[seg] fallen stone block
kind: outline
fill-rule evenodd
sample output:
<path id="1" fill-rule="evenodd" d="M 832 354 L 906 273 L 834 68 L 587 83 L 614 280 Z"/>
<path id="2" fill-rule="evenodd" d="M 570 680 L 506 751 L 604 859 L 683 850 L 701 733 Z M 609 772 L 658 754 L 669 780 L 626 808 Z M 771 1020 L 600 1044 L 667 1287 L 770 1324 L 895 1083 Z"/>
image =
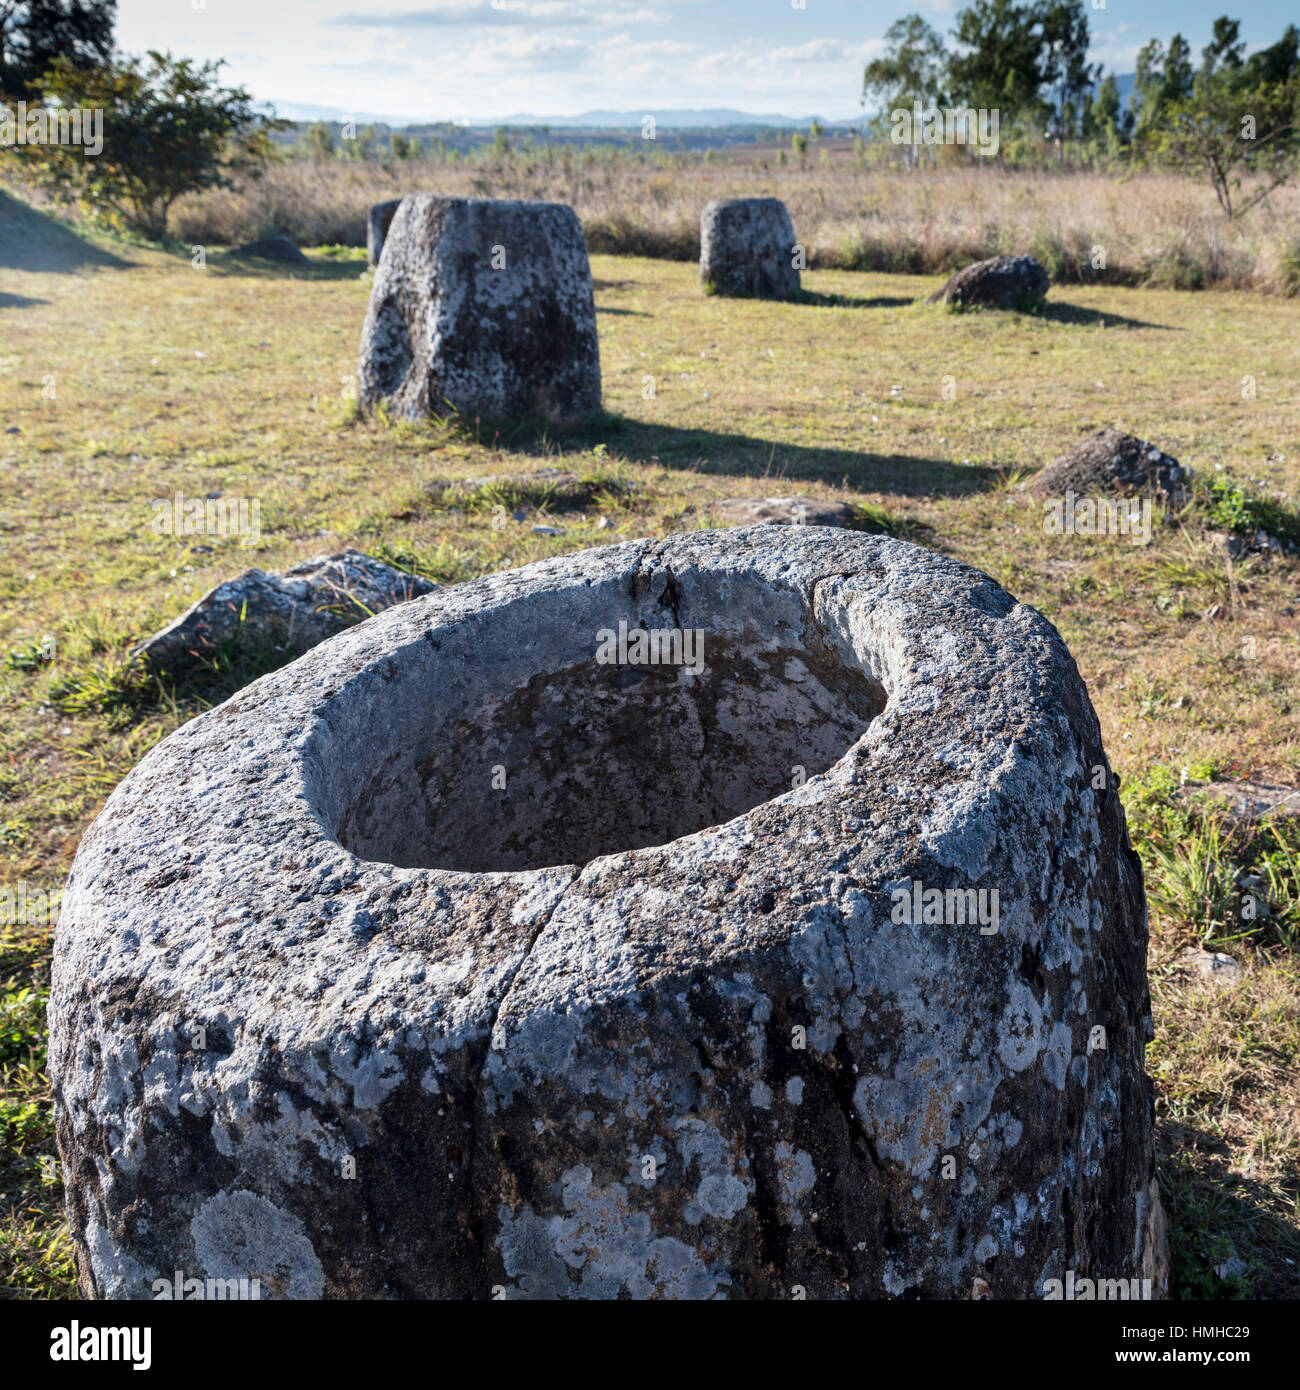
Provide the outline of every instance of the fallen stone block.
<path id="1" fill-rule="evenodd" d="M 335 556 L 314 558 L 281 574 L 254 569 L 217 586 L 174 621 L 134 649 L 132 656 L 154 669 L 176 673 L 188 667 L 207 666 L 229 644 L 241 640 L 269 643 L 297 655 L 345 628 L 391 606 L 433 591 L 437 586 L 426 580 L 400 571 L 352 549 Z"/>
<path id="2" fill-rule="evenodd" d="M 941 303 L 959 308 L 986 306 L 1004 309 L 1033 309 L 1039 307 L 1050 289 L 1050 277 L 1034 257 L 1004 255 L 977 262 L 952 275 L 942 288 L 929 297 L 928 303 Z"/>

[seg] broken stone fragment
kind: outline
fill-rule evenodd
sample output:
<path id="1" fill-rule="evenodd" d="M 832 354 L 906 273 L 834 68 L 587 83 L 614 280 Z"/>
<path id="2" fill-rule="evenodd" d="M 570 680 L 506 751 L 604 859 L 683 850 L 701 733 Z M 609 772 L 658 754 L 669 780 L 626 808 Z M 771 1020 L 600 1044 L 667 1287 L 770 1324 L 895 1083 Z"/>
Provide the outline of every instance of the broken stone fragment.
<path id="1" fill-rule="evenodd" d="M 145 1299 L 159 1277 L 257 1277 L 265 1297 L 789 1299 L 796 1284 L 811 1298 L 1041 1299 L 1050 1280 L 1152 1278 L 1156 1234 L 1143 881 L 1083 680 L 1052 624 L 969 566 L 899 541 L 833 528 L 760 526 L 645 540 L 563 556 L 396 605 L 251 685 L 159 743 L 118 787 L 81 843 L 62 904 L 49 1008 L 51 1087 L 81 1294 Z"/>
<path id="2" fill-rule="evenodd" d="M 1244 976 L 1243 968 L 1235 959 L 1225 954 L 1197 948 L 1190 948 L 1179 957 L 1180 961 L 1200 979 L 1216 985 L 1230 987 L 1240 984 Z"/>
<path id="3" fill-rule="evenodd" d="M 1050 288 L 1050 279 L 1042 266 L 1035 258 L 1025 255 L 1004 255 L 979 261 L 953 274 L 941 289 L 929 296 L 927 303 L 941 303 L 960 308 L 976 307 L 981 305 L 1006 309 L 1031 309 L 1040 307 Z"/>
<path id="4" fill-rule="evenodd" d="M 800 526 L 807 525 L 842 527 L 852 524 L 856 514 L 852 504 L 794 495 L 786 497 L 764 498 L 732 498 L 708 504 L 707 509 L 712 516 L 729 525 L 741 526 L 765 523 Z"/>
<path id="5" fill-rule="evenodd" d="M 235 249 L 232 254 L 237 257 L 247 259 L 263 259 L 295 264 L 307 264 L 307 258 L 293 240 L 284 233 L 275 233 L 266 237 L 242 245 Z"/>
<path id="6" fill-rule="evenodd" d="M 174 621 L 134 649 L 132 656 L 154 669 L 175 673 L 192 666 L 209 666 L 222 649 L 239 640 L 272 645 L 298 655 L 341 630 L 394 605 L 430 592 L 438 586 L 429 581 L 400 571 L 353 549 L 333 556 L 312 559 L 281 574 L 252 569 L 214 588 Z"/>
<path id="7" fill-rule="evenodd" d="M 1107 426 L 1080 441 L 1023 485 L 1025 490 L 1038 496 L 1063 497 L 1069 492 L 1086 499 L 1151 495 L 1170 505 L 1181 506 L 1189 499 L 1189 476 L 1176 460 L 1153 445 L 1115 426 Z"/>

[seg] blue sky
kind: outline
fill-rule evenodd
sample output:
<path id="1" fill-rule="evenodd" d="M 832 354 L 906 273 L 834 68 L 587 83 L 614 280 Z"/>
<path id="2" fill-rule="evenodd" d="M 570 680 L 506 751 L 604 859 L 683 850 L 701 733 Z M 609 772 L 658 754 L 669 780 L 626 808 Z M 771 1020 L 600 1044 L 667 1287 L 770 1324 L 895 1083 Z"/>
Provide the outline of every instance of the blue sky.
<path id="1" fill-rule="evenodd" d="M 523 111 L 558 116 L 600 107 L 622 110 L 725 106 L 753 112 L 844 117 L 858 111 L 862 66 L 883 48 L 882 33 L 895 18 L 917 11 L 943 32 L 950 28 L 961 0 L 922 4 L 897 0 L 119 0 L 118 43 L 128 53 L 156 47 L 199 58 L 226 58 L 225 80 L 248 87 L 258 99 L 390 114 L 414 120 L 490 118 Z M 1148 39 L 1181 31 L 1198 49 L 1221 12 L 1240 17 L 1249 47 L 1275 42 L 1296 11 L 1294 0 L 1106 0 L 1089 0 L 1094 57 L 1117 71 L 1131 71 L 1136 50 Z"/>

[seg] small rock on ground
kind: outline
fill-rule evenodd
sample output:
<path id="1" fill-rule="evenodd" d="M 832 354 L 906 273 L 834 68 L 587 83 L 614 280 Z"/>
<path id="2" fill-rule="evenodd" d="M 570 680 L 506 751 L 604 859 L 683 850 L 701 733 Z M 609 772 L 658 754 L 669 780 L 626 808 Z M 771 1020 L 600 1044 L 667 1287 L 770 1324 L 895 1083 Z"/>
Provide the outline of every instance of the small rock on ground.
<path id="1" fill-rule="evenodd" d="M 307 259 L 296 244 L 285 234 L 278 233 L 240 246 L 232 253 L 237 257 L 249 259 L 264 259 L 297 264 L 306 263 Z"/>
<path id="2" fill-rule="evenodd" d="M 1039 495 L 1063 496 L 1069 490 L 1081 497 L 1092 497 L 1151 493 L 1175 505 L 1181 505 L 1189 496 L 1188 475 L 1178 462 L 1155 446 L 1115 426 L 1109 426 L 1093 433 L 1044 468 L 1024 486 L 1027 491 Z"/>
<path id="3" fill-rule="evenodd" d="M 177 672 L 186 668 L 207 667 L 221 648 L 243 636 L 269 642 L 293 655 L 301 654 L 333 634 L 393 605 L 431 592 L 439 586 L 427 580 L 404 573 L 350 548 L 339 555 L 317 557 L 282 574 L 253 569 L 217 586 L 173 622 L 138 646 L 131 655 L 153 669 Z"/>
<path id="4" fill-rule="evenodd" d="M 710 504 L 708 510 L 726 526 L 752 525 L 763 523 L 784 525 L 849 526 L 853 519 L 855 511 L 851 504 L 828 501 L 797 495 L 783 497 L 763 498 L 731 498 Z"/>
<path id="5" fill-rule="evenodd" d="M 1226 954 L 1207 951 L 1197 948 L 1190 948 L 1179 957 L 1180 961 L 1204 981 L 1225 987 L 1235 986 L 1241 983 L 1244 977 L 1243 969 L 1237 961 Z"/>
<path id="6" fill-rule="evenodd" d="M 1210 783 L 1187 782 L 1179 791 L 1185 800 L 1207 797 L 1221 804 L 1231 818 L 1238 820 L 1259 820 L 1272 816 L 1300 816 L 1300 788 L 1243 779 Z"/>
<path id="7" fill-rule="evenodd" d="M 1050 279 L 1041 264 L 1034 257 L 1005 255 L 979 261 L 953 274 L 941 289 L 929 296 L 927 303 L 942 303 L 958 307 L 972 307 L 983 305 L 1000 308 L 1033 308 L 1042 302 L 1050 288 Z"/>

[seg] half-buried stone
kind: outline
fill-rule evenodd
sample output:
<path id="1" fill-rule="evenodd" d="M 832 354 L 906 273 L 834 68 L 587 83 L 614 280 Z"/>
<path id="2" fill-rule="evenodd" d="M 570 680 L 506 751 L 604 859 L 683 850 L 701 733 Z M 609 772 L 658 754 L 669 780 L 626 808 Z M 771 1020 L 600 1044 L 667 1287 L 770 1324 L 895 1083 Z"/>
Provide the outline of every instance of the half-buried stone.
<path id="1" fill-rule="evenodd" d="M 265 1296 L 790 1298 L 1039 1297 L 1071 1278 L 1145 1279 L 1162 1296 L 1145 1041 L 1151 1036 L 1142 879 L 1082 679 L 1054 628 L 979 572 L 902 542 L 832 529 L 759 526 L 585 551 L 412 600 L 333 638 L 176 731 L 127 776 L 81 844 L 63 903 L 50 1004 L 52 1086 L 82 1293 L 145 1298 L 158 1278 L 257 1278 Z"/>
<path id="2" fill-rule="evenodd" d="M 1050 280 L 1045 270 L 1035 258 L 1025 255 L 1002 255 L 977 262 L 953 274 L 941 289 L 929 296 L 927 303 L 942 303 L 959 308 L 987 306 L 1003 309 L 1034 310 L 1040 308 L 1050 288 Z"/>
<path id="3" fill-rule="evenodd" d="M 701 282 L 712 292 L 725 296 L 790 299 L 800 292 L 800 273 L 796 263 L 798 250 L 790 214 L 782 201 L 771 198 L 714 200 L 704 207 L 701 218 Z"/>
<path id="4" fill-rule="evenodd" d="M 360 405 L 367 410 L 384 402 L 395 415 L 410 420 L 452 414 L 498 420 L 535 416 L 560 425 L 577 423 L 601 409 L 601 378 L 592 281 L 585 242 L 575 212 L 563 205 L 418 194 L 403 198 L 387 230 L 363 329 L 358 370 Z"/>

